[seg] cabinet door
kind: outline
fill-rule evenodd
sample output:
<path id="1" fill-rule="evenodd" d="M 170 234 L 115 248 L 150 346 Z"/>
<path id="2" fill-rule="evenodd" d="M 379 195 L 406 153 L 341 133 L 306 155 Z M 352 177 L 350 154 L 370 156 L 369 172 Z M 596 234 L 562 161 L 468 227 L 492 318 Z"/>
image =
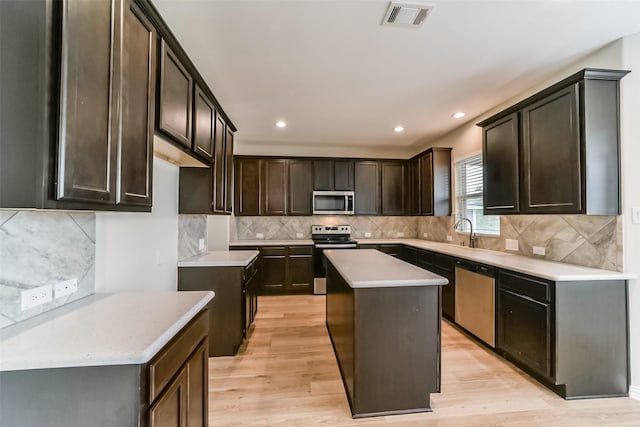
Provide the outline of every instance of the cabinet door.
<path id="1" fill-rule="evenodd" d="M 583 194 L 582 173 L 577 84 L 551 95 L 521 110 L 522 117 L 523 169 L 523 196 L 524 202 L 523 211 L 527 213 L 578 213 L 582 210 Z"/>
<path id="2" fill-rule="evenodd" d="M 378 246 L 378 250 L 386 254 L 394 257 L 399 258 L 401 250 L 400 245 L 390 244 L 382 244 Z"/>
<path id="3" fill-rule="evenodd" d="M 518 115 L 515 113 L 483 127 L 483 161 L 484 191 L 483 198 L 485 214 L 507 214 L 518 213 L 520 208 L 519 181 L 519 142 Z"/>
<path id="4" fill-rule="evenodd" d="M 337 160 L 332 163 L 334 163 L 334 189 L 337 191 L 354 191 L 354 161 Z"/>
<path id="5" fill-rule="evenodd" d="M 213 210 L 217 213 L 224 213 L 226 200 L 225 193 L 225 182 L 226 178 L 225 167 L 225 151 L 226 123 L 220 114 L 216 114 L 216 121 L 214 133 L 214 176 L 213 195 L 214 205 Z"/>
<path id="6" fill-rule="evenodd" d="M 421 206 L 421 215 L 434 215 L 433 204 L 433 169 L 432 164 L 433 154 L 430 152 L 420 158 L 420 182 L 421 192 L 420 196 Z"/>
<path id="7" fill-rule="evenodd" d="M 260 187 L 261 163 L 260 159 L 252 158 L 237 158 L 235 164 L 235 215 L 242 216 L 256 216 L 260 214 Z"/>
<path id="8" fill-rule="evenodd" d="M 293 246 L 289 248 L 287 291 L 289 293 L 312 293 L 314 276 L 313 251 L 313 247 L 303 247 Z"/>
<path id="9" fill-rule="evenodd" d="M 446 278 L 449 282 L 447 285 L 441 286 L 441 299 L 442 315 L 451 320 L 455 320 L 455 280 L 454 259 L 450 257 L 435 253 L 437 254 L 432 254 L 433 266 L 430 270 L 439 275 Z"/>
<path id="10" fill-rule="evenodd" d="M 149 413 L 149 427 L 187 427 L 188 383 L 187 368 L 183 368 L 152 406 Z"/>
<path id="11" fill-rule="evenodd" d="M 113 204 L 116 199 L 114 166 L 116 161 L 115 131 L 112 127 L 111 117 L 116 117 L 117 93 L 111 91 L 119 85 L 113 49 L 117 45 L 115 24 L 119 25 L 115 18 L 120 15 L 121 1 L 75 1 L 62 3 L 61 63 L 60 114 L 56 200 L 86 201 Z M 144 135 L 146 142 L 146 121 Z"/>
<path id="12" fill-rule="evenodd" d="M 245 279 L 242 290 L 243 296 L 243 323 L 242 327 L 243 337 L 245 338 L 247 337 L 247 333 L 252 321 L 252 306 L 251 308 L 252 301 L 251 292 L 250 290 L 253 285 L 253 277 L 249 275 L 249 273 L 245 268 Z"/>
<path id="13" fill-rule="evenodd" d="M 364 215 L 380 215 L 380 194 L 379 163 L 375 161 L 357 161 L 355 165 L 355 214 Z"/>
<path id="14" fill-rule="evenodd" d="M 286 207 L 287 185 L 288 178 L 287 175 L 287 159 L 265 159 L 263 162 L 263 173 L 261 185 L 262 189 L 262 205 L 263 209 L 262 214 L 267 215 L 286 215 L 287 210 Z"/>
<path id="15" fill-rule="evenodd" d="M 175 141 L 187 148 L 191 149 L 192 115 L 192 97 L 193 79 L 180 60 L 169 47 L 164 39 L 161 42 L 160 81 L 159 116 L 158 128 Z"/>
<path id="16" fill-rule="evenodd" d="M 195 88 L 194 113 L 193 128 L 193 135 L 194 151 L 209 161 L 213 160 L 214 152 L 215 109 L 213 103 L 197 84 Z"/>
<path id="17" fill-rule="evenodd" d="M 151 188 L 152 184 L 153 142 L 153 131 L 155 112 L 155 74 L 156 52 L 156 31 L 150 21 L 133 1 L 127 0 L 123 17 L 122 62 L 120 101 L 118 155 L 117 165 L 119 178 L 119 184 L 116 203 L 131 205 L 151 206 L 152 200 Z"/>
<path id="18" fill-rule="evenodd" d="M 403 162 L 381 162 L 382 202 L 381 200 L 382 210 L 382 215 L 400 215 L 404 214 L 405 201 L 404 196 L 405 166 Z"/>
<path id="19" fill-rule="evenodd" d="M 313 172 L 314 180 L 313 189 L 317 191 L 329 191 L 334 190 L 334 162 L 330 160 L 314 160 L 313 163 Z"/>
<path id="20" fill-rule="evenodd" d="M 261 273 L 260 294 L 266 294 L 283 293 L 286 281 L 286 255 L 284 246 L 277 248 L 264 248 L 261 252 L 263 253 L 262 258 Z"/>
<path id="21" fill-rule="evenodd" d="M 289 159 L 289 186 L 288 215 L 312 215 L 312 165 L 311 161 L 294 159 Z"/>
<path id="22" fill-rule="evenodd" d="M 418 159 L 412 159 L 406 163 L 406 170 L 405 199 L 406 213 L 412 215 L 420 215 L 420 172 Z"/>
<path id="23" fill-rule="evenodd" d="M 202 427 L 208 425 L 208 341 L 206 338 L 198 347 L 191 356 L 187 362 L 186 366 L 188 379 L 187 425 L 187 427 Z"/>
<path id="24" fill-rule="evenodd" d="M 233 210 L 233 166 L 234 132 L 227 126 L 225 145 L 225 177 L 226 175 L 225 184 L 225 212 L 230 214 Z"/>
<path id="25" fill-rule="evenodd" d="M 502 350 L 531 369 L 549 378 L 552 374 L 551 367 L 551 356 L 550 305 L 504 289 L 500 289 L 498 298 L 498 348 Z"/>

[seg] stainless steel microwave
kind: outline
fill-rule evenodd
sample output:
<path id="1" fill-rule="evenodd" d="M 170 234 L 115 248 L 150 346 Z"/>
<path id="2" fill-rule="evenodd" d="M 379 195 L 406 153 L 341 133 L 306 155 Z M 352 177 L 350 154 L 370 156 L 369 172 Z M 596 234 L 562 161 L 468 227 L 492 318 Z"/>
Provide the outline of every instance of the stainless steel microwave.
<path id="1" fill-rule="evenodd" d="M 313 191 L 313 214 L 347 215 L 354 215 L 354 191 Z"/>

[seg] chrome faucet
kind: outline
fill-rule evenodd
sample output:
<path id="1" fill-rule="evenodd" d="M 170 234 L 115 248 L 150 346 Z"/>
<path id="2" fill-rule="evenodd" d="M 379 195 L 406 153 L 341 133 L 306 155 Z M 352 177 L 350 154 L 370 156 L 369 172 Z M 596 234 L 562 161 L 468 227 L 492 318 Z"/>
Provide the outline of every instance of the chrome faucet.
<path id="1" fill-rule="evenodd" d="M 475 236 L 473 232 L 473 224 L 471 220 L 465 217 L 463 217 L 456 222 L 454 226 L 454 230 L 458 230 L 463 231 L 462 227 L 462 223 L 463 221 L 467 221 L 468 222 L 470 227 L 469 236 L 469 247 L 474 249 L 475 245 Z"/>

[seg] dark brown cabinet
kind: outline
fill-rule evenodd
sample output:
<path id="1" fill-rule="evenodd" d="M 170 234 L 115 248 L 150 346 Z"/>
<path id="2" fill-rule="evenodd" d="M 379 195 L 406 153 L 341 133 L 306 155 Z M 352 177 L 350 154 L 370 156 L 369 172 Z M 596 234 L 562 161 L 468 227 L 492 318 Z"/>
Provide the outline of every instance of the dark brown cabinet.
<path id="1" fill-rule="evenodd" d="M 234 181 L 235 195 L 235 214 L 239 216 L 245 215 L 248 216 L 255 216 L 260 215 L 260 210 L 261 164 L 261 160 L 257 158 L 248 158 L 240 157 L 235 159 L 235 177 Z"/>
<path id="2" fill-rule="evenodd" d="M 267 215 L 286 215 L 287 211 L 288 177 L 288 159 L 264 159 L 262 162 L 262 183 L 261 187 L 262 205 L 263 210 L 260 214 Z"/>
<path id="3" fill-rule="evenodd" d="M 287 212 L 288 215 L 312 215 L 312 162 L 308 160 L 289 159 L 289 176 Z"/>
<path id="4" fill-rule="evenodd" d="M 515 213 L 536 214 L 578 213 L 600 215 L 615 215 L 620 214 L 619 81 L 628 71 L 585 69 L 479 123 L 483 128 L 484 141 L 483 150 L 485 173 L 485 214 Z"/>
<path id="5" fill-rule="evenodd" d="M 162 39 L 161 44 L 159 97 L 158 112 L 158 129 L 176 142 L 189 149 L 192 147 L 191 137 L 192 133 L 192 108 L 193 78 L 180 59 L 167 44 L 166 40 Z"/>
<path id="6" fill-rule="evenodd" d="M 260 250 L 262 261 L 260 289 L 260 294 L 285 294 L 287 275 L 287 247 L 261 247 Z"/>
<path id="7" fill-rule="evenodd" d="M 433 263 L 433 268 L 429 270 L 445 278 L 450 282 L 447 285 L 441 286 L 441 300 L 442 316 L 450 320 L 455 320 L 455 259 L 449 256 L 437 253 L 433 253 L 431 256 L 431 260 Z"/>
<path id="8" fill-rule="evenodd" d="M 451 185 L 451 148 L 431 148 L 417 156 L 419 171 L 419 191 L 415 193 L 420 194 L 420 212 L 422 215 L 445 216 L 450 216 L 452 208 Z"/>
<path id="9" fill-rule="evenodd" d="M 0 181 L 0 207 L 149 211 L 151 206 L 152 126 L 155 119 L 155 83 L 156 31 L 135 3 L 128 0 L 96 2 L 60 2 L 52 6 L 45 2 L 33 2 L 29 4 L 2 4 L 3 71 L 0 80 L 2 95 L 0 111 L 2 146 L 0 150 L 2 177 Z M 59 37 L 52 38 L 43 28 L 59 28 Z"/>
<path id="10" fill-rule="evenodd" d="M 354 162 L 349 160 L 337 160 L 323 159 L 313 161 L 313 175 L 314 177 L 313 190 L 320 191 L 354 191 Z"/>
<path id="11" fill-rule="evenodd" d="M 483 169 L 484 189 L 483 198 L 485 214 L 511 214 L 519 212 L 520 208 L 519 179 L 519 124 L 518 115 L 514 113 L 495 122 L 483 128 Z"/>
<path id="12" fill-rule="evenodd" d="M 418 215 L 421 213 L 420 208 L 421 189 L 420 174 L 420 168 L 419 159 L 413 158 L 406 162 L 405 203 L 405 212 L 409 215 Z"/>
<path id="13" fill-rule="evenodd" d="M 226 124 L 223 117 L 217 113 L 216 118 L 214 140 L 214 156 L 213 171 L 214 177 L 213 198 L 214 202 L 213 207 L 213 211 L 217 213 L 224 213 L 225 209 L 226 196 L 225 195 L 225 181 L 226 177 L 225 166 L 225 154 Z"/>
<path id="14" fill-rule="evenodd" d="M 287 289 L 288 293 L 313 293 L 314 266 L 313 259 L 313 248 L 309 246 L 290 246 L 288 249 L 287 284 Z"/>
<path id="15" fill-rule="evenodd" d="M 224 190 L 225 198 L 225 205 L 224 212 L 228 214 L 232 213 L 233 209 L 233 179 L 234 175 L 233 170 L 234 164 L 233 160 L 234 142 L 234 133 L 227 124 L 226 128 L 225 149 L 225 166 L 224 164 L 225 172 Z"/>
<path id="16" fill-rule="evenodd" d="M 357 161 L 354 168 L 355 172 L 355 214 L 362 215 L 380 215 L 380 173 L 379 162 L 375 161 Z"/>
<path id="17" fill-rule="evenodd" d="M 399 161 L 397 162 L 383 161 L 380 163 L 381 185 L 381 211 L 382 215 L 403 215 L 405 212 L 405 162 Z"/>
<path id="18" fill-rule="evenodd" d="M 420 172 L 420 184 L 421 215 L 434 215 L 433 204 L 433 152 L 428 152 L 419 158 Z"/>
<path id="19" fill-rule="evenodd" d="M 197 84 L 195 87 L 194 109 L 193 132 L 193 139 L 194 151 L 205 158 L 209 162 L 213 161 L 214 151 L 215 113 L 215 108 L 213 103 Z"/>

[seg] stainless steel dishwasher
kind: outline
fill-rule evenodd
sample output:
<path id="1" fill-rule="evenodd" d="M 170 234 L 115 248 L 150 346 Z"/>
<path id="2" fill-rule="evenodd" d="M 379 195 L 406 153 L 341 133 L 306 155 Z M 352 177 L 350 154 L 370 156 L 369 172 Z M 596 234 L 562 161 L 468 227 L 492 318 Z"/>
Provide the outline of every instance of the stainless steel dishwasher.
<path id="1" fill-rule="evenodd" d="M 469 261 L 457 259 L 455 267 L 455 322 L 492 347 L 495 347 L 495 271 L 493 267 L 488 266 Z"/>

